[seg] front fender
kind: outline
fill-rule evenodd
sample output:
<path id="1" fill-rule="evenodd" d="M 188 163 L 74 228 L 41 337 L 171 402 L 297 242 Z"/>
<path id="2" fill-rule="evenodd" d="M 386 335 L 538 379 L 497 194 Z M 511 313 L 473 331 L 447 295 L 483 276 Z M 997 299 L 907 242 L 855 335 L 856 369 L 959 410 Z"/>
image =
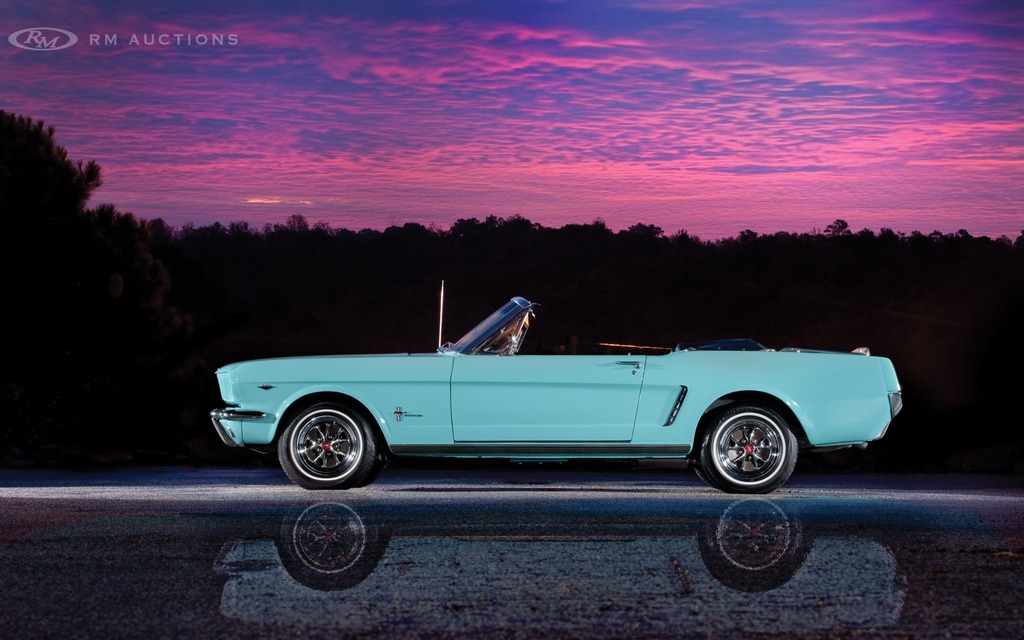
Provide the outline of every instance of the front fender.
<path id="1" fill-rule="evenodd" d="M 301 407 L 317 402 L 333 399 L 340 402 L 356 403 L 364 409 L 381 430 L 387 440 L 389 437 L 389 426 L 380 407 L 369 398 L 350 386 L 324 383 L 312 385 L 281 385 L 293 389 L 282 388 L 283 395 L 275 394 L 275 398 L 268 403 L 268 418 L 261 420 L 247 420 L 242 423 L 242 441 L 246 444 L 270 444 L 287 425 L 282 423 L 290 420 Z M 259 409 L 261 402 L 244 406 L 248 408 Z"/>

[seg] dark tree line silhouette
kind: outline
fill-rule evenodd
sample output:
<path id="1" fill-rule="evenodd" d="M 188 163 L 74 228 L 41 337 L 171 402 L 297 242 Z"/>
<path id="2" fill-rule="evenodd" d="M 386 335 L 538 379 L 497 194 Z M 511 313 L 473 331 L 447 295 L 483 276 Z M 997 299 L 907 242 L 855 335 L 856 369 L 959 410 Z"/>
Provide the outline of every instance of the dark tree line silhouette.
<path id="1" fill-rule="evenodd" d="M 861 463 L 888 469 L 1012 469 L 1022 446 L 1011 394 L 1021 387 L 1021 327 L 1024 323 L 1024 232 L 1016 239 L 933 233 L 856 230 L 836 219 L 819 232 L 760 234 L 745 229 L 734 238 L 710 241 L 640 223 L 617 233 L 600 220 L 550 229 L 519 216 L 460 219 L 446 230 L 412 223 L 379 231 L 335 229 L 294 214 L 281 223 L 255 228 L 243 222 L 174 228 L 159 220 L 143 221 L 107 205 L 86 209 L 89 193 L 99 185 L 99 167 L 72 163 L 42 124 L 0 112 L 0 209 L 9 297 L 15 326 L 3 366 L 1 455 L 74 449 L 129 452 L 137 459 L 239 459 L 245 455 L 220 446 L 205 413 L 219 403 L 212 371 L 221 364 L 248 358 L 326 353 L 427 352 L 437 348 L 438 286 L 446 281 L 445 340 L 453 340 L 514 294 L 543 303 L 523 351 L 538 353 L 595 352 L 610 342 L 661 347 L 713 337 L 749 337 L 775 348 L 790 346 L 844 350 L 864 346 L 893 359 L 905 388 L 907 407 L 886 438 L 863 453 L 840 454 L 844 469 Z"/>
<path id="2" fill-rule="evenodd" d="M 0 268 L 5 281 L 5 338 L 0 366 L 0 441 L 5 445 L 0 452 L 10 454 L 10 449 L 47 450 L 82 447 L 116 449 L 157 441 L 152 431 L 140 427 L 135 410 L 161 397 L 171 344 L 183 334 L 183 318 L 165 301 L 171 279 L 163 265 L 150 251 L 146 223 L 109 205 L 86 208 L 90 195 L 101 183 L 100 168 L 94 163 L 71 162 L 65 150 L 54 142 L 54 130 L 30 119 L 0 112 Z"/>

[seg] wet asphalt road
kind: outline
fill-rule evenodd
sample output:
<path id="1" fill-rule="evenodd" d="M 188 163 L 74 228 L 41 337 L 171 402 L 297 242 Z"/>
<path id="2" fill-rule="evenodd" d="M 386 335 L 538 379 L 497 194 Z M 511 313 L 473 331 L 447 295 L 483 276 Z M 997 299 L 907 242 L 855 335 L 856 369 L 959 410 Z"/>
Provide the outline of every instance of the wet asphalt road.
<path id="1" fill-rule="evenodd" d="M 86 472 L 0 469 L 0 638 L 274 637 L 519 638 L 728 638 L 743 635 L 786 638 L 1020 638 L 1024 586 L 1024 476 L 799 476 L 771 497 L 735 497 L 708 490 L 688 471 L 568 469 L 548 466 L 462 466 L 395 466 L 368 488 L 344 492 L 308 492 L 291 485 L 279 470 L 263 469 L 134 468 Z"/>

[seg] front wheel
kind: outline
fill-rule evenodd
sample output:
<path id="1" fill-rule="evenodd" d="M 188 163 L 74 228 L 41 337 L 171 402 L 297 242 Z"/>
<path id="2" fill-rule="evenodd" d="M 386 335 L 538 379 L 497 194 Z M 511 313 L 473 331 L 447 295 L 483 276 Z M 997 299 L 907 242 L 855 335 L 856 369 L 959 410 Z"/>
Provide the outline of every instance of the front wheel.
<path id="1" fill-rule="evenodd" d="M 784 418 L 771 408 L 760 404 L 743 404 L 730 407 L 721 412 L 706 434 L 702 445 L 700 465 L 703 477 L 709 485 L 730 493 L 765 494 L 776 490 L 788 480 L 795 466 L 797 455 L 797 443 L 792 431 Z"/>
<path id="2" fill-rule="evenodd" d="M 361 414 L 343 405 L 332 403 L 319 403 L 303 410 L 291 422 L 279 440 L 278 455 L 282 468 L 288 477 L 297 484 L 308 489 L 345 489 L 358 486 L 374 468 L 377 457 L 376 443 L 370 426 Z"/>

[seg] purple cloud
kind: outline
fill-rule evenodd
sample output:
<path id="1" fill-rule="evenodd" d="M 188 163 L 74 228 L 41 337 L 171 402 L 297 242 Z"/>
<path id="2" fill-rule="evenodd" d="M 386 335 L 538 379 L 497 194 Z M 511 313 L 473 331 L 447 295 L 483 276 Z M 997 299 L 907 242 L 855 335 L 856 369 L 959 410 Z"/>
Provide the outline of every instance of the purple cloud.
<path id="1" fill-rule="evenodd" d="M 107 181 L 97 196 L 144 217 L 162 217 L 172 223 L 244 220 L 275 223 L 296 212 L 344 227 L 379 227 L 411 221 L 446 226 L 460 217 L 519 214 L 551 226 L 602 218 L 617 229 L 642 221 L 711 238 L 750 228 L 764 232 L 820 228 L 839 216 L 859 227 L 956 231 L 1015 236 L 1024 225 L 1021 139 L 1024 133 L 1024 10 L 1001 3 L 858 2 L 833 5 L 797 1 L 785 3 L 610 3 L 576 14 L 559 3 L 377 5 L 346 9 L 331 3 L 292 9 L 219 3 L 200 9 L 60 5 L 21 10 L 8 25 L 51 24 L 79 33 L 80 43 L 67 51 L 33 52 L 7 47 L 0 51 L 7 87 L 3 108 L 46 120 L 74 157 L 100 161 Z"/>

